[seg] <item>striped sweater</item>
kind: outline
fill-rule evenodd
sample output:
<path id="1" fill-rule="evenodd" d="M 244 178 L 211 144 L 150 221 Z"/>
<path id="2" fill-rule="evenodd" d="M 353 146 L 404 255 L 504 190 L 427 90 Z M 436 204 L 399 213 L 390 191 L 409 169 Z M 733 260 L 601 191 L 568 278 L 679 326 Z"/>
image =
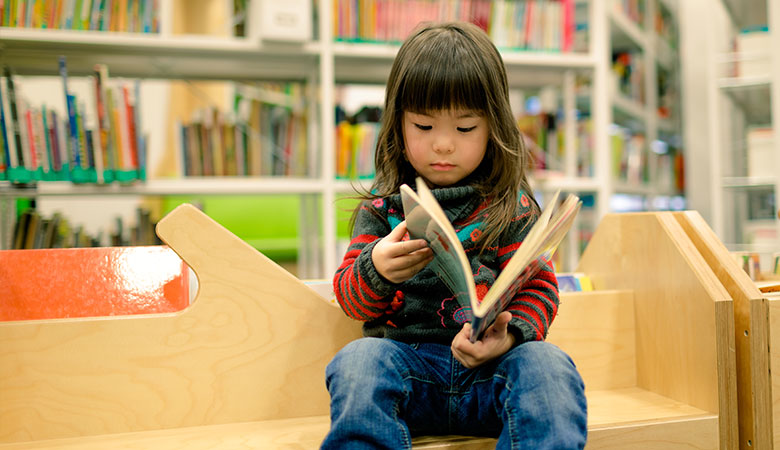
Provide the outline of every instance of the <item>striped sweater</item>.
<path id="1" fill-rule="evenodd" d="M 467 319 L 467 315 L 446 286 L 428 266 L 407 281 L 397 284 L 388 281 L 378 273 L 372 262 L 371 253 L 377 242 L 405 219 L 399 195 L 362 203 L 357 214 L 352 239 L 344 258 L 334 277 L 334 289 L 341 308 L 350 317 L 364 322 L 363 331 L 365 336 L 384 337 L 404 342 L 431 342 L 449 344 Z M 536 218 L 526 195 L 521 194 L 515 217 L 508 229 L 503 232 L 498 246 L 487 249 L 480 254 L 476 244 L 482 232 L 481 225 L 484 220 L 483 206 L 473 187 L 461 186 L 436 189 L 432 192 L 454 226 L 470 261 L 480 300 L 522 242 Z M 515 295 L 508 309 L 513 316 L 508 329 L 515 335 L 516 343 L 544 339 L 557 310 L 559 300 L 557 282 L 552 268 L 548 264 Z"/>

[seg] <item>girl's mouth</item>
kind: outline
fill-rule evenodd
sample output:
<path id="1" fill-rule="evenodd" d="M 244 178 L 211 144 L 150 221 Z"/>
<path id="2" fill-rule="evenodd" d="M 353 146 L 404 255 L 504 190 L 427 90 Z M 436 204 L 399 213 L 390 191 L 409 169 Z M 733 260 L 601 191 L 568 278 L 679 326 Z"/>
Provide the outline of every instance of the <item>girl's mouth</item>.
<path id="1" fill-rule="evenodd" d="M 456 167 L 455 165 L 450 163 L 444 162 L 438 162 L 431 164 L 431 166 L 434 170 L 439 171 L 448 171 Z"/>

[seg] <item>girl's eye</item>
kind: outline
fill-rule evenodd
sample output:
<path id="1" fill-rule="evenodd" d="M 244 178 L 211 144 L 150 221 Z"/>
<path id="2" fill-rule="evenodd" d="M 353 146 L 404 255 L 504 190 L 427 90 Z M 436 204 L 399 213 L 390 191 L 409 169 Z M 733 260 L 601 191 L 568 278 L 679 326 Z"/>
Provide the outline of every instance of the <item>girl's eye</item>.
<path id="1" fill-rule="evenodd" d="M 477 126 L 474 126 L 470 127 L 465 127 L 467 128 L 462 127 L 458 127 L 457 130 L 460 132 L 466 133 L 471 131 L 475 129 L 476 127 Z"/>
<path id="2" fill-rule="evenodd" d="M 416 127 L 421 130 L 426 131 L 431 130 L 432 128 L 432 126 L 427 125 L 415 124 Z"/>

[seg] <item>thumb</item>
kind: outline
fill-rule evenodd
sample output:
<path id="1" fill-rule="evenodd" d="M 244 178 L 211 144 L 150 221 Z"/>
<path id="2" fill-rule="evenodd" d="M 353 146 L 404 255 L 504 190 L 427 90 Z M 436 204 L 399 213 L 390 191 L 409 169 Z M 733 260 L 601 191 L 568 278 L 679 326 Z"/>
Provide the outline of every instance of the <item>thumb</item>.
<path id="1" fill-rule="evenodd" d="M 507 331 L 508 323 L 511 321 L 512 315 L 509 311 L 504 311 L 498 315 L 492 327 L 493 329 L 493 333 L 502 334 Z"/>
<path id="2" fill-rule="evenodd" d="M 397 225 L 386 237 L 388 241 L 396 242 L 400 242 L 407 231 L 406 222 L 405 220 Z"/>

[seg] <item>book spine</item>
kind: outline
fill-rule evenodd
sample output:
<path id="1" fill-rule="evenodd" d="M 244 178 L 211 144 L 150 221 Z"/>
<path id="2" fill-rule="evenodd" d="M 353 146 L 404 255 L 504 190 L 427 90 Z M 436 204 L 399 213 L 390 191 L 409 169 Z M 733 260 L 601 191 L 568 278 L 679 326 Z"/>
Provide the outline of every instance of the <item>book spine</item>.
<path id="1" fill-rule="evenodd" d="M 136 130 L 133 100 L 128 86 L 124 85 L 122 87 L 123 104 L 125 116 L 124 118 L 126 125 L 126 139 L 128 151 L 130 158 L 129 162 L 132 169 L 139 169 L 138 147 L 136 137 Z"/>
<path id="2" fill-rule="evenodd" d="M 73 96 L 76 115 L 77 132 L 80 155 L 80 168 L 85 169 L 93 167 L 92 156 L 89 151 L 86 135 L 85 112 L 85 103 L 76 103 L 75 95 Z"/>
<path id="3" fill-rule="evenodd" d="M 57 145 L 60 164 L 60 169 L 65 173 L 63 174 L 67 179 L 67 172 L 70 167 L 70 162 L 68 158 L 68 148 L 67 127 L 65 119 L 55 115 L 55 119 L 54 123 L 57 136 Z"/>
<path id="4" fill-rule="evenodd" d="M 15 152 L 15 162 L 14 166 L 19 167 L 24 167 L 24 152 L 20 113 L 19 108 L 19 102 L 17 98 L 14 80 L 9 68 L 6 65 L 5 70 L 6 83 L 10 115 L 10 121 L 12 129 Z"/>
<path id="5" fill-rule="evenodd" d="M 47 143 L 43 117 L 45 114 L 45 106 L 41 110 L 35 109 L 32 116 L 35 139 L 37 164 L 35 168 L 40 169 L 42 173 L 48 174 L 50 171 L 48 154 L 49 150 Z"/>
<path id="6" fill-rule="evenodd" d="M 69 93 L 67 82 L 67 70 L 65 56 L 59 57 L 59 73 L 62 81 L 65 98 L 68 117 L 68 132 L 69 150 L 71 154 L 70 160 L 74 166 L 81 167 L 81 162 L 79 140 L 79 133 L 76 112 L 75 97 Z"/>
<path id="7" fill-rule="evenodd" d="M 147 138 L 143 135 L 141 127 L 141 91 L 140 93 L 141 85 L 140 80 L 136 80 L 134 84 L 133 107 L 133 118 L 138 160 L 138 168 L 141 179 L 145 179 L 145 175 L 147 166 Z"/>
<path id="8" fill-rule="evenodd" d="M 110 148 L 113 149 L 113 153 L 114 169 L 119 171 L 126 169 L 124 159 L 120 131 L 120 124 L 118 108 L 117 108 L 114 89 L 106 87 L 106 100 L 107 113 L 110 125 L 109 128 L 109 134 Z"/>
<path id="9" fill-rule="evenodd" d="M 57 173 L 62 170 L 62 162 L 60 156 L 60 152 L 57 125 L 57 117 L 55 112 L 51 110 L 47 111 L 47 119 L 48 137 L 51 149 L 50 163 L 52 172 Z"/>
<path id="10" fill-rule="evenodd" d="M 107 102 L 106 93 L 108 78 L 108 67 L 102 64 L 99 64 L 94 67 L 95 77 L 95 91 L 97 124 L 96 128 L 102 154 L 102 159 L 104 166 L 104 170 L 108 170 L 111 175 L 115 169 L 114 151 L 112 146 L 113 142 L 110 138 L 110 129 L 109 106 Z"/>
<path id="11" fill-rule="evenodd" d="M 48 124 L 49 120 L 49 112 L 44 104 L 41 109 L 40 120 L 40 133 L 42 136 L 42 143 L 44 147 L 44 158 L 45 162 L 43 165 L 43 172 L 49 174 L 53 173 L 52 154 L 53 146 L 50 137 Z"/>
<path id="12" fill-rule="evenodd" d="M 0 133 L 2 133 L 3 147 L 3 159 L 2 164 L 5 170 L 13 166 L 11 156 L 13 149 L 13 145 L 8 119 L 7 95 L 3 76 L 0 80 Z"/>
<path id="13" fill-rule="evenodd" d="M 133 158 L 131 154 L 132 150 L 129 133 L 127 115 L 127 109 L 122 96 L 122 89 L 121 86 L 117 92 L 116 104 L 118 132 L 121 149 L 122 170 L 133 170 L 135 167 L 133 163 Z"/>

